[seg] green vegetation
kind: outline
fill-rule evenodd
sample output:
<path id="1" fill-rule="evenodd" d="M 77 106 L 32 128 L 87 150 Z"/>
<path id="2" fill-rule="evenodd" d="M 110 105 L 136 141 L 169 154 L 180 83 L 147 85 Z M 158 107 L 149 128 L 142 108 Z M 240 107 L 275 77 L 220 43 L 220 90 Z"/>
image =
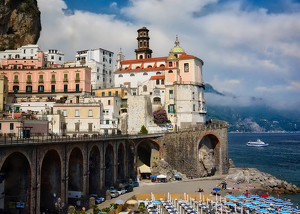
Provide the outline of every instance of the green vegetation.
<path id="1" fill-rule="evenodd" d="M 144 125 L 141 127 L 140 133 L 145 134 L 149 133 L 148 132 L 148 131 Z"/>

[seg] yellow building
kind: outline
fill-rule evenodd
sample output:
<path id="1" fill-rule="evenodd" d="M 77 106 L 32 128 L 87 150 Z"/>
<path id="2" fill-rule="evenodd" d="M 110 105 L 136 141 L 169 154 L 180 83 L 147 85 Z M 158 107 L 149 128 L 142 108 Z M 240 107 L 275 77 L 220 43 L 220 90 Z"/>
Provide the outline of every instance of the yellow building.
<path id="1" fill-rule="evenodd" d="M 4 75 L 0 75 L 0 112 L 6 111 L 5 110 L 7 101 L 8 93 L 8 80 L 6 76 Z"/>
<path id="2" fill-rule="evenodd" d="M 97 89 L 93 89 L 92 91 L 92 95 L 98 97 L 107 97 L 114 96 L 123 98 L 127 98 L 127 88 L 123 87 L 119 87 L 117 88 L 109 88 Z"/>

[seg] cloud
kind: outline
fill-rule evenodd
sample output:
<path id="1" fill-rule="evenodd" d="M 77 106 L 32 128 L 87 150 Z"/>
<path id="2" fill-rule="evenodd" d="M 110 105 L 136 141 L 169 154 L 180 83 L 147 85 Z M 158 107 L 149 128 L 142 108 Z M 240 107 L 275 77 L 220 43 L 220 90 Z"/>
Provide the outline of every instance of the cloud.
<path id="1" fill-rule="evenodd" d="M 112 15 L 92 13 L 78 10 L 70 11 L 63 0 L 38 0 L 38 5 L 42 13 L 42 33 L 38 44 L 44 49 L 56 48 L 65 53 L 66 59 L 74 59 L 76 50 L 102 47 L 117 53 L 121 47 L 126 59 L 135 58 L 134 50 L 137 46 L 137 29 L 146 26 L 150 31 L 150 47 L 153 51 L 153 57 L 166 56 L 170 50 L 174 46 L 175 36 L 179 35 L 180 44 L 188 54 L 192 54 L 200 58 L 204 61 L 203 71 L 204 81 L 211 83 L 218 91 L 234 94 L 239 97 L 262 97 L 269 101 L 269 105 L 277 105 L 278 101 L 294 103 L 299 92 L 298 85 L 300 78 L 298 69 L 300 65 L 300 6 L 292 1 L 285 1 L 279 12 L 273 13 L 264 8 L 245 6 L 246 0 L 225 1 L 211 0 L 192 0 L 188 1 L 176 0 L 130 0 L 126 7 L 121 7 L 115 2 L 110 3 L 110 8 L 116 13 Z M 246 103 L 246 99 L 240 99 Z"/>

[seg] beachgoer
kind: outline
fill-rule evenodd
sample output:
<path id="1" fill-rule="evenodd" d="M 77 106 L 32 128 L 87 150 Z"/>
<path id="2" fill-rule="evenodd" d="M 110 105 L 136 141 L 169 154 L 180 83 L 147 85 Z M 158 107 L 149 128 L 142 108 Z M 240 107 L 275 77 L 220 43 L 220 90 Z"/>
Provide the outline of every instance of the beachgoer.
<path id="1" fill-rule="evenodd" d="M 249 193 L 247 189 L 245 192 L 245 196 L 248 197 Z"/>
<path id="2" fill-rule="evenodd" d="M 285 196 L 284 201 L 287 201 L 286 197 Z"/>
<path id="3" fill-rule="evenodd" d="M 291 202 L 291 199 L 289 197 L 287 201 L 290 202 Z"/>

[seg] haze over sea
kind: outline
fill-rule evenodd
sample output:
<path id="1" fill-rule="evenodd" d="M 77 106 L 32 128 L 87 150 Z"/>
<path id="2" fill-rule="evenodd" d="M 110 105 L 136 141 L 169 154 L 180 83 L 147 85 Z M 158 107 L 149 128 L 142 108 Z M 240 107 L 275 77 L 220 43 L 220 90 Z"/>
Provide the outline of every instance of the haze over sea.
<path id="1" fill-rule="evenodd" d="M 236 167 L 256 168 L 261 171 L 272 175 L 279 179 L 284 180 L 297 186 L 300 187 L 300 133 L 229 133 L 228 138 L 229 156 L 233 161 Z M 246 144 L 249 141 L 255 141 L 260 138 L 264 142 L 270 145 L 266 147 L 247 147 Z M 287 195 L 281 194 L 280 198 L 284 199 L 284 197 L 291 199 L 294 204 L 300 203 L 300 194 L 289 194 Z"/>

